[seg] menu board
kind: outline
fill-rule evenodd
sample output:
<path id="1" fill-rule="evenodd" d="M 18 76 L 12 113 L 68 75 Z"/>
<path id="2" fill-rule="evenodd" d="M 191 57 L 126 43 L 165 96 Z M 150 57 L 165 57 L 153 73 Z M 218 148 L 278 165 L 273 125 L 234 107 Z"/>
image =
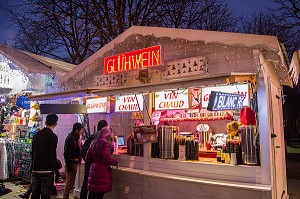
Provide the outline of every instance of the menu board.
<path id="1" fill-rule="evenodd" d="M 154 125 L 147 125 L 145 126 L 138 126 L 134 127 L 134 137 L 137 141 L 139 143 L 156 142 L 157 142 L 157 135 L 156 126 Z"/>
<path id="2" fill-rule="evenodd" d="M 138 94 L 136 95 L 116 96 L 115 105 L 115 112 L 134 112 L 143 111 L 143 105 L 144 103 L 143 96 L 142 94 Z"/>

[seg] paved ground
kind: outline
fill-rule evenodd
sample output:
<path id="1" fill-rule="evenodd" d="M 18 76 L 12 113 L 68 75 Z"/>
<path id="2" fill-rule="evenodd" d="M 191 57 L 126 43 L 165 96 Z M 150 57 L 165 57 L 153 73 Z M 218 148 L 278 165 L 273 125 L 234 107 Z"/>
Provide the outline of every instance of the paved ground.
<path id="1" fill-rule="evenodd" d="M 2 196 L 0 196 L 0 198 L 7 199 L 12 199 L 21 198 L 18 195 L 26 191 L 26 189 L 27 185 L 16 185 L 15 182 L 5 182 L 5 187 L 10 189 L 13 191 L 9 193 Z M 58 194 L 51 197 L 51 199 L 62 199 L 63 193 L 63 184 L 59 184 L 61 185 L 57 185 Z M 76 199 L 73 196 L 73 194 L 70 194 L 70 199 Z"/>

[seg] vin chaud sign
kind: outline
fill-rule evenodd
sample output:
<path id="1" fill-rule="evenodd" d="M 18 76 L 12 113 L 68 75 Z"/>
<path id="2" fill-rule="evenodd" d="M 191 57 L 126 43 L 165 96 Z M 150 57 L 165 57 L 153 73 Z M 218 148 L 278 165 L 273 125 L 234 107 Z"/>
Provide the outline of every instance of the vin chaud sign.
<path id="1" fill-rule="evenodd" d="M 243 107 L 243 103 L 244 97 L 242 94 L 236 94 L 219 92 L 211 91 L 211 93 L 208 105 L 207 110 L 213 111 L 232 110 L 240 109 Z"/>

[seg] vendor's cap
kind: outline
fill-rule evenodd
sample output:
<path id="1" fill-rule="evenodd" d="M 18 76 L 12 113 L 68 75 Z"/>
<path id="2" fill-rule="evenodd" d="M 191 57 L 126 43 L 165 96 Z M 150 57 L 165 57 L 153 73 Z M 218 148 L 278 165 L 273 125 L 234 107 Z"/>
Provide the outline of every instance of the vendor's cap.
<path id="1" fill-rule="evenodd" d="M 99 131 L 104 127 L 108 126 L 108 124 L 106 120 L 100 120 L 98 123 L 97 130 Z"/>
<path id="2" fill-rule="evenodd" d="M 56 114 L 50 113 L 52 114 L 48 114 L 46 117 L 46 125 L 52 126 L 56 124 L 58 120 L 58 116 Z"/>

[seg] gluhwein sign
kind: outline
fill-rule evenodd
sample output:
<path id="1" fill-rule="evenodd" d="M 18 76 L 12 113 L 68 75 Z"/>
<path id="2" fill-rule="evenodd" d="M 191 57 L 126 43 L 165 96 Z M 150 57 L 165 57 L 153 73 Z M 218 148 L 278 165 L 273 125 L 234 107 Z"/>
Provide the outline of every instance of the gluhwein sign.
<path id="1" fill-rule="evenodd" d="M 149 67 L 161 65 L 162 60 L 161 59 L 161 46 L 154 46 L 152 47 L 146 48 L 121 54 L 116 55 L 104 58 L 104 74 L 108 74 L 118 72 L 123 72 L 136 69 Z"/>

